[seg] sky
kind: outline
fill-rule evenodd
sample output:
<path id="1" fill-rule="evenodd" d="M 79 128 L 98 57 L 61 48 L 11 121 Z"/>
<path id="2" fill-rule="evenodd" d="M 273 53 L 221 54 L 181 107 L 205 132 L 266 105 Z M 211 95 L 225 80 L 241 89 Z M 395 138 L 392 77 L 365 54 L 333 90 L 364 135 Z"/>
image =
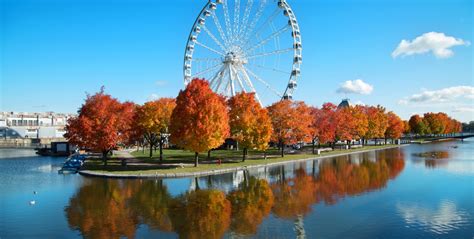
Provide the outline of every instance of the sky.
<path id="1" fill-rule="evenodd" d="M 206 0 L 175 0 L 171 1 L 153 0 L 0 0 L 0 111 L 40 112 L 51 111 L 66 113 L 75 113 L 83 102 L 87 93 L 94 94 L 104 85 L 106 92 L 122 101 L 129 100 L 140 104 L 157 97 L 175 97 L 183 87 L 183 53 L 191 27 Z M 473 20 L 473 4 L 471 0 L 303 0 L 288 0 L 299 22 L 303 44 L 303 65 L 294 98 L 318 107 L 325 102 L 339 103 L 343 98 L 350 98 L 352 103 L 374 105 L 379 104 L 407 119 L 413 114 L 428 112 L 445 112 L 463 122 L 474 120 L 474 103 Z"/>

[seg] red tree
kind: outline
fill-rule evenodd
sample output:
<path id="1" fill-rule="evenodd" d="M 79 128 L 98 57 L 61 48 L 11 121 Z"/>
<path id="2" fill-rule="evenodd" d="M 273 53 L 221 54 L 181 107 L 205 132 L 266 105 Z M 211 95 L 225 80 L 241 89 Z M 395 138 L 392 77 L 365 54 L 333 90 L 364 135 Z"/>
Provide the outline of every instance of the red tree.
<path id="1" fill-rule="evenodd" d="M 117 99 L 113 98 L 109 95 L 104 93 L 103 86 L 99 92 L 94 95 L 87 95 L 85 102 L 78 111 L 78 116 L 68 120 L 65 137 L 69 140 L 69 142 L 83 148 L 102 153 L 105 166 L 107 163 L 107 156 L 110 151 L 116 148 L 120 144 L 125 144 L 129 142 L 128 138 L 131 134 L 131 125 L 134 112 L 134 105 L 130 103 L 120 103 Z"/>

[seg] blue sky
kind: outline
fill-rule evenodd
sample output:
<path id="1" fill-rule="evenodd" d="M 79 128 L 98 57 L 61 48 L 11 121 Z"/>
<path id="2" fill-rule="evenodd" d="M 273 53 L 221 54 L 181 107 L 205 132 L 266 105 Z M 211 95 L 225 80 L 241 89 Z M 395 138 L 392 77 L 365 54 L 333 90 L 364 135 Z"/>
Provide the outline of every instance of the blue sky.
<path id="1" fill-rule="evenodd" d="M 82 103 L 86 92 L 95 93 L 104 84 L 107 92 L 120 99 L 143 103 L 153 96 L 176 96 L 183 85 L 183 52 L 190 29 L 205 0 L 176 0 L 172 1 L 150 0 L 81 0 L 1 0 L 0 37 L 1 111 L 42 111 L 75 112 Z M 341 0 L 289 0 L 300 24 L 304 47 L 303 56 L 302 75 L 294 98 L 315 105 L 320 105 L 324 102 L 338 102 L 347 95 L 353 102 L 368 104 L 380 104 L 406 118 L 415 113 L 444 111 L 462 121 L 474 120 L 473 65 L 473 5 L 472 0 L 388 0 L 384 1 L 366 0 L 357 1 Z M 445 48 L 453 53 L 440 57 L 422 44 L 432 35 L 422 35 L 432 31 L 457 42 Z M 412 43 L 410 50 L 426 47 L 428 51 L 393 58 L 392 54 L 403 39 Z M 366 94 L 342 94 L 337 92 L 343 82 L 358 80 L 372 87 L 371 91 L 342 87 L 348 91 Z M 417 37 L 422 37 L 419 43 L 414 44 Z"/>

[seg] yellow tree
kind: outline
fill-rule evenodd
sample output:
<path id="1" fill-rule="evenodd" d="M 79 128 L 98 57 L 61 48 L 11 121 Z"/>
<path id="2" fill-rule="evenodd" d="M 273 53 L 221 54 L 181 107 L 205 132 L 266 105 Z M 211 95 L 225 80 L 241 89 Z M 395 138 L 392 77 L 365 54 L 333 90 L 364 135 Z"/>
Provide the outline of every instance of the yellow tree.
<path id="1" fill-rule="evenodd" d="M 365 135 L 366 140 L 367 139 L 375 139 L 377 144 L 377 138 L 384 138 L 386 129 L 388 126 L 388 121 L 386 113 L 385 115 L 385 110 L 386 109 L 381 106 L 373 107 L 375 106 L 370 106 L 365 108 L 365 113 L 367 114 L 368 118 L 368 129 Z"/>
<path id="2" fill-rule="evenodd" d="M 221 96 L 213 92 L 210 87 L 208 81 L 201 79 L 193 79 L 187 86 L 185 90 L 180 91 L 176 101 L 176 106 L 172 113 L 170 131 L 170 138 L 171 142 L 182 148 L 195 152 L 195 167 L 198 167 L 198 156 L 200 152 L 206 152 L 221 145 L 229 135 L 229 119 L 225 99 Z"/>
<path id="3" fill-rule="evenodd" d="M 153 148 L 159 143 L 160 151 L 160 160 L 163 160 L 163 145 L 164 141 L 169 133 L 169 128 L 171 119 L 171 115 L 173 110 L 176 106 L 175 99 L 171 98 L 162 98 L 155 101 L 147 102 L 142 106 L 139 107 L 135 116 L 135 121 L 136 127 L 138 132 L 141 132 L 148 143 L 150 147 L 150 159 L 153 155 Z"/>
<path id="4" fill-rule="evenodd" d="M 249 147 L 251 149 L 266 150 L 271 137 L 272 129 L 271 121 L 266 110 L 262 108 L 260 104 L 255 99 L 255 94 L 242 92 L 229 99 L 228 104 L 230 109 L 229 112 L 231 136 L 238 142 L 243 149 L 243 161 L 245 161 Z"/>

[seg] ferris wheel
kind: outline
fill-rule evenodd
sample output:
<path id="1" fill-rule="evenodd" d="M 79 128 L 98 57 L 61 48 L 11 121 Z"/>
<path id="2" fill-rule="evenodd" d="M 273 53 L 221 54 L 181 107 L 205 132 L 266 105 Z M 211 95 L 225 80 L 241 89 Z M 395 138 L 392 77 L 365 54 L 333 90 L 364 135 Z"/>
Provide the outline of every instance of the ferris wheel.
<path id="1" fill-rule="evenodd" d="M 271 103 L 281 99 L 292 99 L 293 93 L 296 88 L 302 62 L 302 43 L 300 29 L 295 14 L 286 0 L 210 0 L 205 5 L 197 17 L 193 25 L 186 44 L 184 59 L 184 82 L 186 86 L 193 78 L 203 78 L 208 80 L 213 91 L 228 97 L 234 96 L 239 92 L 255 92 L 256 98 L 260 103 Z"/>

